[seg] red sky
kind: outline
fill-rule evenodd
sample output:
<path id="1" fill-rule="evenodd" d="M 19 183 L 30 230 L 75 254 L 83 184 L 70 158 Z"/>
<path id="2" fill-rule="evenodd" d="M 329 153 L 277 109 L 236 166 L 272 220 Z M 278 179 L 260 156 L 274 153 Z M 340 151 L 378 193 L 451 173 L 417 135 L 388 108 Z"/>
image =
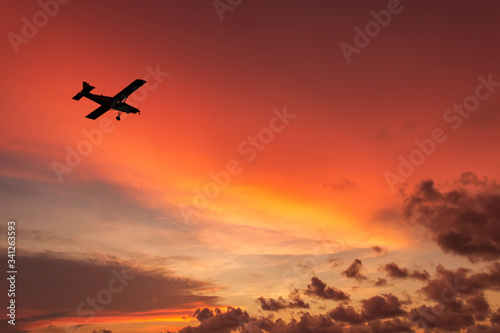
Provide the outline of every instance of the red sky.
<path id="1" fill-rule="evenodd" d="M 397 323 L 419 332 L 413 313 L 423 305 L 434 306 L 431 287 L 443 281 L 459 268 L 469 269 L 468 281 L 475 281 L 479 273 L 494 275 L 500 252 L 498 166 L 500 79 L 498 22 L 500 8 L 496 1 L 357 1 L 351 2 L 299 1 L 83 1 L 10 2 L 0 26 L 3 32 L 0 92 L 4 108 L 0 137 L 0 186 L 3 235 L 10 218 L 18 225 L 17 253 L 19 268 L 18 325 L 4 328 L 33 332 L 61 332 L 71 322 L 83 333 L 104 330 L 115 332 L 193 332 L 184 326 L 200 326 L 194 332 L 227 332 L 259 317 L 261 332 L 302 332 L 292 325 L 307 322 L 313 332 L 321 318 L 331 322 L 324 332 L 382 326 L 384 332 Z M 427 326 L 437 330 L 478 330 L 481 325 L 494 326 L 500 299 L 494 282 L 462 294 Z M 98 106 L 92 100 L 71 100 L 85 81 L 96 87 L 93 93 L 113 96 L 136 78 L 148 83 L 126 101 L 141 109 L 141 115 L 127 115 L 118 123 L 111 111 L 94 121 L 84 117 Z M 125 268 L 138 276 L 91 318 L 77 307 L 107 288 L 113 270 Z M 313 288 L 312 277 L 351 295 L 348 303 L 322 298 Z M 390 303 L 389 294 L 398 298 L 398 311 L 382 316 L 370 313 L 370 305 L 377 296 Z M 281 295 L 285 302 L 303 300 L 310 308 L 286 306 L 279 311 L 267 311 L 258 298 L 278 300 Z M 352 307 L 363 319 L 343 321 L 331 311 L 339 306 Z M 361 272 L 366 279 L 341 274 L 357 259 L 362 261 Z M 357 31 L 366 31 L 367 24 L 378 28 L 363 46 Z M 407 270 L 402 279 L 390 272 L 391 262 Z M 385 27 L 371 21 L 388 14 L 392 17 Z M 429 273 L 426 279 L 415 278 L 412 271 Z M 341 45 L 357 49 L 346 57 Z M 478 311 L 481 296 L 489 308 Z M 282 327 L 275 323 L 281 316 L 289 326 Z M 436 130 L 442 142 L 430 143 Z M 232 315 L 240 318 L 237 324 L 227 324 Z M 387 280 L 387 285 L 374 285 L 379 277 Z M 460 324 L 446 327 L 447 317 Z M 399 173 L 415 161 L 408 174 Z M 273 313 L 272 324 L 261 324 Z M 384 250 L 377 254 L 371 246 L 378 246 Z M 462 112 L 455 106 L 466 103 Z M 197 308 L 210 310 L 195 314 Z M 425 151 L 415 142 L 424 142 Z"/>

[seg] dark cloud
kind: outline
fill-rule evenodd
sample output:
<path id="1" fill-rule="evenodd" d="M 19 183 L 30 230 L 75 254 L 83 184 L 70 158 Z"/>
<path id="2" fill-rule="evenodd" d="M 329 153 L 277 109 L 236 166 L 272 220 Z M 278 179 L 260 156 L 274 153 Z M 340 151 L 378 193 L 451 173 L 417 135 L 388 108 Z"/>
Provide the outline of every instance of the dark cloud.
<path id="1" fill-rule="evenodd" d="M 349 189 L 357 186 L 357 183 L 353 181 L 343 178 L 338 182 L 333 184 L 331 183 L 325 183 L 323 186 L 333 191 L 341 191 Z"/>
<path id="2" fill-rule="evenodd" d="M 344 275 L 348 278 L 354 278 L 360 281 L 362 280 L 366 280 L 367 278 L 361 273 L 362 265 L 362 261 L 358 259 L 355 259 L 353 263 L 344 271 L 341 273 Z"/>
<path id="3" fill-rule="evenodd" d="M 341 304 L 335 308 L 329 311 L 328 314 L 330 317 L 336 321 L 349 323 L 350 324 L 359 324 L 364 322 L 365 320 L 362 315 L 351 306 L 345 306 Z"/>
<path id="4" fill-rule="evenodd" d="M 388 253 L 388 249 L 387 248 L 383 248 L 375 245 L 376 246 L 372 246 L 371 248 L 378 256 L 382 256 L 387 254 Z"/>
<path id="5" fill-rule="evenodd" d="M 258 330 L 253 329 L 247 331 L 243 330 L 242 332 L 267 333 L 353 333 L 399 333 L 414 332 L 409 322 L 403 319 L 397 318 L 384 321 L 377 320 L 366 323 L 357 323 L 346 326 L 328 315 L 321 314 L 317 315 L 312 315 L 308 313 L 302 313 L 299 320 L 293 319 L 288 323 L 280 319 L 274 321 L 268 318 L 262 319 L 259 323 Z M 345 324 L 349 321 L 343 321 Z"/>
<path id="6" fill-rule="evenodd" d="M 262 310 L 267 311 L 274 311 L 276 312 L 283 309 L 287 309 L 300 308 L 305 309 L 310 308 L 309 304 L 305 303 L 302 299 L 298 298 L 298 297 L 290 301 L 286 301 L 281 297 L 276 298 L 278 299 L 259 297 L 258 301 Z"/>
<path id="7" fill-rule="evenodd" d="M 496 290 L 500 290 L 500 262 L 496 262 L 486 267 L 486 271 L 478 273 L 472 274 L 466 282 L 472 286 L 470 287 L 477 288 L 483 290 L 489 289 Z"/>
<path id="8" fill-rule="evenodd" d="M 407 312 L 401 308 L 405 303 L 396 296 L 392 294 L 384 294 L 380 296 L 378 295 L 361 301 L 362 306 L 359 312 L 355 310 L 352 306 L 339 305 L 327 313 L 331 318 L 337 321 L 344 322 L 351 324 L 360 324 L 368 321 L 405 316 Z"/>
<path id="9" fill-rule="evenodd" d="M 25 330 L 19 327 L 21 325 L 17 324 L 14 326 L 8 323 L 8 320 L 10 320 L 7 316 L 0 321 L 0 332 L 13 333 L 29 333 L 30 331 Z M 17 319 L 16 317 L 16 321 L 17 323 Z"/>
<path id="10" fill-rule="evenodd" d="M 23 274 L 17 276 L 17 285 L 22 286 L 16 294 L 16 300 L 28 312 L 37 312 L 45 314 L 29 317 L 18 317 L 19 324 L 71 316 L 80 317 L 84 319 L 95 316 L 118 311 L 122 313 L 174 308 L 185 308 L 195 303 L 201 303 L 209 305 L 215 304 L 218 298 L 213 296 L 203 296 L 199 295 L 215 288 L 211 283 L 188 278 L 178 277 L 167 271 L 151 270 L 146 270 L 131 266 L 125 263 L 111 260 L 97 259 L 78 260 L 58 257 L 51 255 L 39 255 L 33 257 L 17 256 L 16 261 L 23 270 Z"/>
<path id="11" fill-rule="evenodd" d="M 409 269 L 399 267 L 399 265 L 393 262 L 383 265 L 382 270 L 388 274 L 389 277 L 396 279 L 403 279 L 412 278 L 424 281 L 429 279 L 430 275 L 426 270 L 419 271 L 415 270 L 410 271 Z"/>
<path id="12" fill-rule="evenodd" d="M 478 324 L 479 325 L 472 326 L 468 328 L 466 332 L 469 333 L 500 333 L 500 325 L 497 325 L 489 326 Z"/>
<path id="13" fill-rule="evenodd" d="M 343 303 L 325 313 L 313 315 L 307 312 L 299 312 L 299 318 L 293 318 L 288 321 L 270 315 L 266 317 L 254 317 L 239 309 L 229 308 L 228 314 L 218 310 L 198 309 L 193 316 L 201 322 L 199 327 L 185 327 L 180 333 L 195 333 L 199 332 L 218 333 L 229 333 L 233 330 L 243 332 L 266 333 L 310 333 L 314 332 L 365 333 L 394 333 L 413 332 L 418 327 L 437 332 L 448 332 L 464 330 L 471 333 L 488 332 L 496 332 L 500 318 L 500 308 L 493 314 L 485 296 L 485 290 L 500 290 L 500 263 L 493 263 L 476 272 L 465 268 L 449 270 L 439 265 L 431 279 L 427 273 L 418 272 L 428 277 L 420 291 L 430 303 L 406 310 L 412 299 L 401 299 L 390 293 L 375 296 L 360 300 L 360 309 Z M 305 293 L 316 296 L 323 300 L 335 298 L 339 290 L 328 286 L 317 277 L 313 277 Z M 290 295 L 291 301 L 280 297 L 272 299 L 259 298 L 262 309 L 266 310 L 291 308 L 299 293 L 295 291 Z M 402 268 L 394 264 L 393 276 L 412 277 L 413 271 Z M 489 319 L 493 326 L 477 324 Z"/>
<path id="14" fill-rule="evenodd" d="M 340 301 L 348 301 L 350 297 L 348 294 L 334 287 L 329 287 L 322 281 L 318 277 L 313 277 L 310 284 L 308 285 L 306 291 L 305 289 L 305 294 L 311 296 L 315 296 L 319 298 L 324 299 Z"/>
<path id="15" fill-rule="evenodd" d="M 493 182 L 482 180 L 470 173 L 464 173 L 460 179 L 454 182 L 453 186 L 448 190 L 441 190 L 437 188 L 432 180 L 424 181 L 419 184 L 414 191 L 405 201 L 404 211 L 407 218 L 427 228 L 430 232 L 435 242 L 446 252 L 467 257 L 470 261 L 485 260 L 496 260 L 500 258 L 500 186 Z"/>
<path id="16" fill-rule="evenodd" d="M 496 324 L 500 324 L 500 308 L 498 308 L 495 312 L 491 314 L 490 319 L 491 323 Z"/>
<path id="17" fill-rule="evenodd" d="M 423 305 L 419 307 L 412 309 L 409 314 L 410 322 L 421 328 L 426 329 L 430 328 L 435 329 L 439 329 L 445 331 L 459 331 L 475 324 L 474 317 L 473 315 L 469 313 L 457 312 L 453 311 L 448 307 L 443 308 L 439 305 L 431 306 Z"/>
<path id="18" fill-rule="evenodd" d="M 469 311 L 475 315 L 475 319 L 480 321 L 484 321 L 490 313 L 491 311 L 489 303 L 487 301 L 483 292 L 479 293 L 479 294 L 469 297 L 465 299 L 466 306 L 465 311 Z"/>
<path id="19" fill-rule="evenodd" d="M 392 294 L 377 295 L 360 301 L 361 307 L 358 311 L 352 306 L 341 304 L 324 314 L 313 315 L 307 312 L 299 312 L 299 318 L 293 318 L 287 321 L 280 318 L 275 319 L 273 315 L 266 317 L 253 317 L 243 310 L 229 307 L 227 313 L 220 310 L 199 309 L 192 315 L 200 322 L 200 326 L 183 328 L 179 333 L 229 333 L 234 331 L 260 333 L 358 333 L 413 333 L 416 327 L 433 330 L 438 332 L 466 330 L 471 333 L 488 332 L 495 332 L 497 325 L 491 326 L 478 325 L 475 317 L 479 313 L 485 314 L 489 312 L 489 307 L 482 293 L 465 297 L 465 300 L 456 300 L 448 308 L 437 304 L 433 306 L 423 305 L 407 312 L 403 307 L 411 302 L 409 300 L 404 301 Z M 493 314 L 490 318 L 495 325 Z M 495 314 L 500 314 L 500 308 Z"/>
<path id="20" fill-rule="evenodd" d="M 100 329 L 98 330 L 93 330 L 92 333 L 112 333 L 112 331 L 110 330 L 104 329 Z"/>
<path id="21" fill-rule="evenodd" d="M 430 328 L 450 331 L 470 328 L 469 332 L 479 332 L 490 329 L 480 325 L 474 326 L 477 321 L 484 321 L 490 316 L 490 321 L 495 315 L 490 315 L 491 309 L 483 291 L 490 290 L 500 291 L 500 263 L 495 263 L 486 267 L 483 272 L 473 273 L 470 269 L 464 268 L 459 268 L 455 270 L 447 270 L 441 265 L 436 268 L 436 276 L 427 281 L 420 291 L 429 300 L 436 303 L 433 305 L 423 305 L 417 308 L 412 309 L 409 316 L 410 320 L 423 328 Z"/>
<path id="22" fill-rule="evenodd" d="M 16 319 L 20 323 L 27 323 L 50 319 L 65 317 L 70 313 L 68 312 L 50 312 L 52 313 L 47 313 L 45 314 L 27 317 Z"/>
<path id="23" fill-rule="evenodd" d="M 380 278 L 380 276 L 374 284 L 376 286 L 387 286 L 390 284 L 388 284 L 386 279 L 384 278 Z"/>
<path id="24" fill-rule="evenodd" d="M 201 322 L 209 318 L 215 316 L 213 315 L 218 315 L 222 313 L 220 309 L 216 308 L 217 309 L 213 310 L 206 308 L 202 309 L 198 308 L 193 315 L 197 320 Z"/>
<path id="25" fill-rule="evenodd" d="M 471 270 L 466 268 L 459 268 L 453 271 L 445 269 L 442 265 L 436 266 L 436 274 L 434 278 L 427 281 L 425 286 L 421 290 L 430 300 L 437 299 L 453 299 L 465 296 L 470 296 L 477 295 L 481 292 L 487 290 L 500 290 L 500 263 L 496 262 L 486 267 L 483 272 L 475 273 L 473 275 Z"/>
<path id="26" fill-rule="evenodd" d="M 384 321 L 376 320 L 369 323 L 373 333 L 405 333 L 414 332 L 410 324 L 407 320 L 403 320 L 399 318 Z"/>
<path id="27" fill-rule="evenodd" d="M 404 315 L 407 313 L 402 308 L 404 301 L 401 300 L 396 296 L 392 294 L 383 294 L 382 296 L 378 295 L 361 301 L 362 307 L 362 313 L 365 320 L 379 319 L 390 318 Z"/>
<path id="28" fill-rule="evenodd" d="M 404 126 L 398 126 L 398 128 L 389 128 L 384 126 L 379 129 L 378 130 L 374 136 L 377 139 L 384 142 L 388 142 L 397 139 L 406 134 L 411 132 L 415 129 L 417 122 L 415 121 L 409 121 L 404 124 Z"/>
<path id="29" fill-rule="evenodd" d="M 335 333 L 343 333 L 343 326 L 336 323 L 327 315 L 322 314 L 316 315 L 312 315 L 306 312 L 301 314 L 299 320 L 292 318 L 288 323 L 281 319 L 273 320 L 269 318 L 263 318 L 257 322 L 259 324 L 252 326 L 253 330 L 244 331 L 244 332 L 267 333 Z M 255 330 L 256 326 L 260 330 Z"/>
<path id="30" fill-rule="evenodd" d="M 244 327 L 251 319 L 247 312 L 237 308 L 228 307 L 228 311 L 223 312 L 218 309 L 214 311 L 207 308 L 201 310 L 199 309 L 192 315 L 200 321 L 200 325 L 195 327 L 188 326 L 180 330 L 179 333 L 228 333 L 240 327 Z"/>

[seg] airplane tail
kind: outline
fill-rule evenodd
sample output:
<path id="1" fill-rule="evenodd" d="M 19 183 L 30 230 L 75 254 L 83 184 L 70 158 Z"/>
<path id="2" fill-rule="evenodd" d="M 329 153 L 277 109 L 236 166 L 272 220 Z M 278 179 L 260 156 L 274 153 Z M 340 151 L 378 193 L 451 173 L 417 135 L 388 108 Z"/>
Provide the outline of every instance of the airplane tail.
<path id="1" fill-rule="evenodd" d="M 72 98 L 75 100 L 79 100 L 88 93 L 96 87 L 90 86 L 87 82 L 83 82 L 83 89 Z"/>

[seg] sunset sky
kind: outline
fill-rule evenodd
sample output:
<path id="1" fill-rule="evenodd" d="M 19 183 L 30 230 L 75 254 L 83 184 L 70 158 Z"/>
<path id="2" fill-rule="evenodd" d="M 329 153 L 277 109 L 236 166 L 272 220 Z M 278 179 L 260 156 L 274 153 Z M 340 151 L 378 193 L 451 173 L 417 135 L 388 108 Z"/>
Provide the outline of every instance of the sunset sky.
<path id="1" fill-rule="evenodd" d="M 93 333 L 242 332 L 267 333 L 346 332 L 350 333 L 451 332 L 500 332 L 500 324 L 500 94 L 500 2 L 492 0 L 312 1 L 279 0 L 151 1 L 40 0 L 4 3 L 0 97 L 3 103 L 0 127 L 0 224 L 3 267 L 0 304 L 7 314 L 7 222 L 16 221 L 16 326 L 10 325 L 2 313 L 1 332 Z M 85 81 L 96 87 L 91 93 L 113 96 L 137 78 L 148 82 L 126 101 L 141 110 L 141 115 L 123 115 L 119 123 L 113 110 L 93 121 L 84 117 L 100 105 L 87 99 L 73 100 Z"/>

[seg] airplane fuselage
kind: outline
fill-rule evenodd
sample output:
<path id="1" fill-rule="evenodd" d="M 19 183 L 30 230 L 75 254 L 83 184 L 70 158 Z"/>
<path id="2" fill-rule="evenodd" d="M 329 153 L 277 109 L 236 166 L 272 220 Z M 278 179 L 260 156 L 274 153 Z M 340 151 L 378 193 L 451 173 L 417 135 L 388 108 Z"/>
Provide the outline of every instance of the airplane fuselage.
<path id="1" fill-rule="evenodd" d="M 113 99 L 112 97 L 108 96 L 99 95 L 93 94 L 89 92 L 89 93 L 84 94 L 84 98 L 85 97 L 101 105 L 109 105 L 112 103 Z"/>
<path id="2" fill-rule="evenodd" d="M 139 113 L 140 111 L 136 108 L 124 102 L 121 102 L 116 100 L 109 96 L 97 95 L 89 92 L 82 95 L 85 97 L 99 104 L 104 106 L 108 106 L 111 109 L 127 113 Z"/>

